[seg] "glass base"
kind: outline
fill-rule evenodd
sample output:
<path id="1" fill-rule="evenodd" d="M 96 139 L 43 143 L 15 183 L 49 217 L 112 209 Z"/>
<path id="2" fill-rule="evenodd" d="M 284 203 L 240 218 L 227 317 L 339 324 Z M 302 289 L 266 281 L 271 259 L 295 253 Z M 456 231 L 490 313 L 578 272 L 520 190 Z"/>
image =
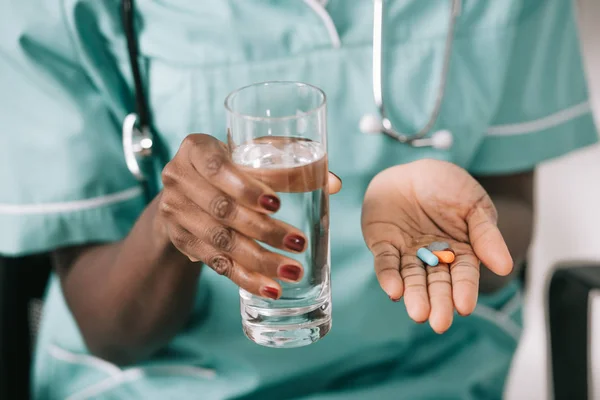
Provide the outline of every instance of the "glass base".
<path id="1" fill-rule="evenodd" d="M 259 345 L 276 348 L 293 348 L 309 345 L 319 340 L 331 330 L 331 312 L 330 299 L 310 306 L 289 308 L 265 308 L 248 305 L 243 302 L 241 307 L 243 331 L 248 338 Z"/>

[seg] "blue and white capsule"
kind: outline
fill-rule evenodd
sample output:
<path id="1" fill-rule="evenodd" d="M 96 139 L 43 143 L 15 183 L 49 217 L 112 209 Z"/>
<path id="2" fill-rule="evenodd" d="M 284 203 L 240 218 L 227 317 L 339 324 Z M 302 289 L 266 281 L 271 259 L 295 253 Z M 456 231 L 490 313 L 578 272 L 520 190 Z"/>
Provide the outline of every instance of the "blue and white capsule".
<path id="1" fill-rule="evenodd" d="M 428 249 L 424 247 L 418 250 L 416 255 L 420 259 L 426 264 L 433 267 L 438 265 L 439 261 L 438 257 L 432 253 L 432 252 Z"/>

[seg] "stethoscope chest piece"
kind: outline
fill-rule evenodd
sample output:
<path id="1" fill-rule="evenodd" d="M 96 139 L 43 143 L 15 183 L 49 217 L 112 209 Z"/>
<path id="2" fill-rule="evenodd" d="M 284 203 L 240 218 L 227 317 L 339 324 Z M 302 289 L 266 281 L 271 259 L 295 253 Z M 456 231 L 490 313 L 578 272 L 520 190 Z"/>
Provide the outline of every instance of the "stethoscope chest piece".
<path id="1" fill-rule="evenodd" d="M 123 150 L 127 167 L 133 176 L 139 181 L 146 181 L 146 176 L 144 173 L 143 163 L 144 159 L 147 159 L 152 156 L 153 139 L 151 134 L 148 129 L 140 130 L 138 126 L 138 117 L 136 113 L 130 113 L 125 117 L 122 128 L 122 142 Z"/>
<path id="2" fill-rule="evenodd" d="M 408 144 L 412 147 L 418 148 L 427 147 L 431 147 L 437 150 L 449 150 L 453 144 L 453 133 L 444 129 L 433 132 L 430 137 L 413 137 L 401 135 L 394 131 L 389 120 L 374 114 L 366 114 L 362 116 L 359 125 L 360 131 L 365 134 L 374 135 L 382 133 L 402 143 Z"/>

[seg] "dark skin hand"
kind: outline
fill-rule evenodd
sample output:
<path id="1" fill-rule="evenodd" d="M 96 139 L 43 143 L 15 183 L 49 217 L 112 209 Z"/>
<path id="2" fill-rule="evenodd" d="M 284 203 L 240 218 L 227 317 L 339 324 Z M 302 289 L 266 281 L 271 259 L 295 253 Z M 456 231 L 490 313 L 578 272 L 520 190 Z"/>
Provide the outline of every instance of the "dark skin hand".
<path id="1" fill-rule="evenodd" d="M 164 190 L 146 209 L 126 238 L 118 243 L 62 249 L 55 251 L 54 260 L 66 300 L 92 353 L 118 364 L 128 364 L 148 356 L 168 342 L 186 323 L 192 310 L 202 262 L 255 295 L 276 298 L 281 294 L 281 286 L 275 279 L 294 281 L 302 278 L 302 266 L 291 258 L 269 251 L 257 244 L 255 240 L 292 252 L 304 251 L 306 239 L 301 231 L 269 216 L 279 208 L 279 198 L 267 185 L 250 177 L 232 163 L 226 146 L 211 136 L 198 134 L 187 136 L 173 160 L 163 170 Z M 330 194 L 339 191 L 342 183 L 333 175 L 329 175 L 328 186 Z"/>
<path id="2" fill-rule="evenodd" d="M 478 181 L 461 168 L 446 162 L 431 160 L 423 160 L 394 167 L 379 173 L 372 181 L 365 196 L 363 207 L 362 224 L 365 241 L 375 256 L 375 271 L 382 288 L 392 300 L 398 300 L 403 297 L 410 317 L 417 322 L 429 321 L 435 331 L 441 333 L 450 328 L 455 310 L 462 315 L 468 315 L 475 309 L 481 282 L 487 291 L 498 289 L 506 283 L 513 268 L 513 258 L 498 225 L 498 213 L 490 196 Z M 480 178 L 500 200 L 505 217 L 524 218 L 525 225 L 531 220 L 531 209 L 526 206 L 531 199 L 532 173 L 527 173 L 506 178 Z M 434 241 L 446 241 L 456 251 L 456 260 L 450 265 L 441 263 L 435 267 L 426 267 L 416 256 L 416 251 Z M 515 253 L 525 253 L 529 243 L 531 223 L 517 239 L 510 241 Z M 506 228 L 511 226 L 511 218 L 504 218 Z M 481 262 L 486 267 L 486 275 L 480 272 Z M 490 283 L 488 276 L 498 276 Z"/>
<path id="3" fill-rule="evenodd" d="M 187 322 L 193 308 L 202 261 L 249 291 L 259 295 L 280 295 L 280 287 L 273 278 L 286 279 L 280 275 L 282 265 L 298 266 L 294 261 L 256 246 L 253 239 L 284 249 L 286 236 L 302 234 L 296 229 L 270 218 L 271 210 L 264 208 L 265 203 L 271 209 L 274 201 L 260 202 L 261 197 L 275 195 L 268 187 L 246 175 L 232 164 L 224 145 L 208 135 L 190 135 L 163 173 L 164 190 L 145 210 L 127 237 L 117 243 L 82 246 L 57 250 L 54 255 L 56 267 L 67 302 L 77 322 L 88 347 L 93 354 L 118 364 L 129 364 L 147 357 L 165 345 Z M 331 174 L 328 183 L 330 193 L 339 192 L 342 183 Z M 264 287 L 272 287 L 276 292 L 264 293 Z"/>

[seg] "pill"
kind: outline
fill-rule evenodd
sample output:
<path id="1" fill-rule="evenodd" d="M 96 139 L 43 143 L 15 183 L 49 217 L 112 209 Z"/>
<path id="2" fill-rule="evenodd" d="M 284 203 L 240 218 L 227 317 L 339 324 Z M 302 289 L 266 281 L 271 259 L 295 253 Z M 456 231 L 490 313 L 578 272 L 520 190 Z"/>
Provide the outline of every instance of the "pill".
<path id="1" fill-rule="evenodd" d="M 441 251 L 450 248 L 449 244 L 446 242 L 432 242 L 428 247 L 427 245 L 427 249 L 431 251 Z"/>
<path id="2" fill-rule="evenodd" d="M 434 255 L 431 251 L 424 247 L 420 248 L 417 252 L 417 257 L 430 266 L 434 266 L 438 265 L 439 261 L 438 257 Z"/>
<path id="3" fill-rule="evenodd" d="M 432 252 L 439 260 L 440 261 L 447 264 L 454 262 L 455 258 L 455 254 L 452 250 L 448 249 L 446 250 L 438 251 L 434 251 Z"/>

